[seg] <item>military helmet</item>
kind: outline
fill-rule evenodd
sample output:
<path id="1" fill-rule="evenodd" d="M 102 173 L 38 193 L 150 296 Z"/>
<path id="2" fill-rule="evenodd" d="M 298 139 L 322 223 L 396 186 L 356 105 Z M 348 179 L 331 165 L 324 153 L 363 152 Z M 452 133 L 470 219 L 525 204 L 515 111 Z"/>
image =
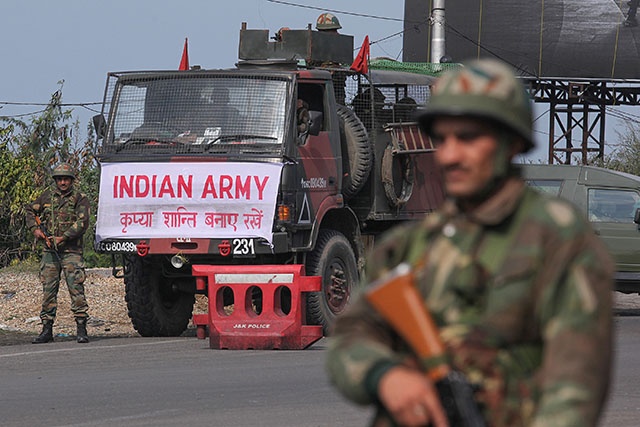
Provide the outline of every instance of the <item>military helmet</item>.
<path id="1" fill-rule="evenodd" d="M 60 177 L 69 177 L 73 179 L 75 179 L 75 174 L 73 166 L 70 164 L 65 162 L 60 164 L 54 168 L 52 172 L 52 176 L 53 178 Z"/>
<path id="2" fill-rule="evenodd" d="M 289 31 L 291 29 L 288 27 L 282 27 L 277 31 L 276 36 L 276 40 L 278 41 L 282 41 L 283 35 L 283 34 L 285 31 Z"/>
<path id="3" fill-rule="evenodd" d="M 421 128 L 424 132 L 429 133 L 434 118 L 441 116 L 472 116 L 489 119 L 506 126 L 524 139 L 525 145 L 523 152 L 529 151 L 534 145 L 532 130 L 532 110 L 530 99 L 523 85 L 516 77 L 512 69 L 504 63 L 491 59 L 484 59 L 470 62 L 461 67 L 445 72 L 437 81 L 432 90 L 430 99 L 418 120 Z"/>
<path id="4" fill-rule="evenodd" d="M 316 29 L 319 30 L 333 30 L 333 29 L 337 30 L 342 28 L 337 17 L 330 13 L 324 13 L 319 15 L 316 22 Z"/>

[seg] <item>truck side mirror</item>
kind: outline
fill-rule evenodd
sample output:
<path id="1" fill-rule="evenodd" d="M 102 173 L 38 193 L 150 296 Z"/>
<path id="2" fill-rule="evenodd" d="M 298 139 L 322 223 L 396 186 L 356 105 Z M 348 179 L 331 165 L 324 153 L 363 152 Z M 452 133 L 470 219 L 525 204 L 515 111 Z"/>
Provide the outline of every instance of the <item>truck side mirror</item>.
<path id="1" fill-rule="evenodd" d="M 640 225 L 640 208 L 637 208 L 635 211 L 634 219 L 634 223 Z"/>
<path id="2" fill-rule="evenodd" d="M 95 131 L 98 139 L 102 139 L 105 135 L 106 124 L 106 120 L 102 114 L 98 114 L 98 115 L 93 116 L 92 120 Z"/>
<path id="3" fill-rule="evenodd" d="M 321 111 L 317 111 L 311 110 L 309 113 L 310 120 L 309 123 L 309 134 L 316 136 L 319 135 L 320 131 L 322 127 L 323 118 L 323 114 Z"/>

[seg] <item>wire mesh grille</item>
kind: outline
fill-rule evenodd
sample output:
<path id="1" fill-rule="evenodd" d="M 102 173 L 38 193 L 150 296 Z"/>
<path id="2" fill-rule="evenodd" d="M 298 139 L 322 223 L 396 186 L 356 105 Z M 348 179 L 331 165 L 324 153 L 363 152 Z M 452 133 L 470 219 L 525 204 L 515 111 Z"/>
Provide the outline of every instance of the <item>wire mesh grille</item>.
<path id="1" fill-rule="evenodd" d="M 107 87 L 105 112 L 109 117 L 108 133 L 104 139 L 100 154 L 116 154 L 154 156 L 170 156 L 174 154 L 250 154 L 276 156 L 282 153 L 286 133 L 294 117 L 286 112 L 292 111 L 293 78 L 280 74 L 204 71 L 200 72 L 139 72 L 111 74 Z M 429 100 L 430 88 L 428 84 L 417 84 L 400 80 L 374 85 L 362 75 L 355 76 L 344 73 L 334 73 L 334 84 L 338 102 L 351 107 L 372 136 L 389 124 L 414 122 L 421 107 Z"/>
<path id="2" fill-rule="evenodd" d="M 417 118 L 420 108 L 426 104 L 430 95 L 430 87 L 426 85 L 406 84 L 399 81 L 395 84 L 373 85 L 361 76 L 346 79 L 346 105 L 352 108 L 368 130 L 381 129 L 388 124 L 414 122 Z"/>
<path id="3" fill-rule="evenodd" d="M 287 123 L 289 81 L 271 76 L 235 76 L 227 74 L 202 75 L 190 73 L 123 75 L 110 79 L 108 91 L 112 100 L 109 112 L 110 126 L 102 147 L 102 153 L 116 153 L 162 155 L 177 153 L 229 153 L 233 152 L 278 153 L 281 149 Z"/>

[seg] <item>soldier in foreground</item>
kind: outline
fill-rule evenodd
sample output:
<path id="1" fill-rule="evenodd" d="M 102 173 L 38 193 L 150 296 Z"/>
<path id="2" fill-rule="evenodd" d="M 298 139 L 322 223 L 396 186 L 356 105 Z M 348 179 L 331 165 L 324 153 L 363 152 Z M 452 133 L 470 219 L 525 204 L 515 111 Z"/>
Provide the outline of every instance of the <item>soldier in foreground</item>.
<path id="1" fill-rule="evenodd" d="M 57 308 L 57 298 L 61 273 L 66 283 L 71 299 L 71 306 L 77 325 L 77 343 L 89 343 L 86 327 L 88 307 L 84 292 L 85 273 L 83 259 L 83 236 L 89 226 L 89 201 L 85 196 L 73 188 L 75 177 L 73 167 L 67 163 L 63 163 L 54 168 L 52 175 L 55 182 L 55 188 L 49 188 L 32 203 L 27 205 L 26 210 L 27 225 L 32 231 L 37 240 L 44 240 L 44 247 L 40 268 L 40 277 L 43 287 L 43 297 L 40 315 L 43 327 L 41 334 L 32 341 L 36 344 L 53 342 L 53 324 L 55 320 Z"/>
<path id="2" fill-rule="evenodd" d="M 540 194 L 525 185 L 512 159 L 533 147 L 531 106 L 526 92 L 507 65 L 483 59 L 447 73 L 440 78 L 419 121 L 422 130 L 430 136 L 437 149 L 434 157 L 441 168 L 448 199 L 441 208 L 420 223 L 406 224 L 391 230 L 377 245 L 367 262 L 366 282 L 378 279 L 402 261 L 412 265 L 416 287 L 435 321 L 447 352 L 448 362 L 475 386 L 473 395 L 488 426 L 596 426 L 608 392 L 612 351 L 612 316 L 613 264 L 604 246 L 575 207 L 560 199 Z M 378 406 L 375 425 L 440 426 L 449 425 L 432 381 L 417 367 L 431 362 L 417 359 L 407 344 L 364 298 L 359 299 L 337 321 L 328 354 L 327 367 L 331 381 L 350 401 Z"/>

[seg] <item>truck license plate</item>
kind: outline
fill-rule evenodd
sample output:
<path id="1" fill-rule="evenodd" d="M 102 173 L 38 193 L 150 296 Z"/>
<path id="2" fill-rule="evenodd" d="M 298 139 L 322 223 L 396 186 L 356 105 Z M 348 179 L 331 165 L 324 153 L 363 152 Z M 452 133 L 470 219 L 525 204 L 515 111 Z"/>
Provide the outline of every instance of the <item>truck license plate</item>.
<path id="1" fill-rule="evenodd" d="M 233 255 L 240 256 L 255 255 L 255 250 L 254 239 L 248 238 L 237 238 L 232 240 Z"/>
<path id="2" fill-rule="evenodd" d="M 114 241 L 108 242 L 110 241 L 104 242 L 104 241 L 99 243 L 99 248 L 98 248 L 100 252 L 108 252 L 106 253 L 112 252 L 116 253 L 125 252 L 137 252 L 136 244 L 132 241 Z"/>

